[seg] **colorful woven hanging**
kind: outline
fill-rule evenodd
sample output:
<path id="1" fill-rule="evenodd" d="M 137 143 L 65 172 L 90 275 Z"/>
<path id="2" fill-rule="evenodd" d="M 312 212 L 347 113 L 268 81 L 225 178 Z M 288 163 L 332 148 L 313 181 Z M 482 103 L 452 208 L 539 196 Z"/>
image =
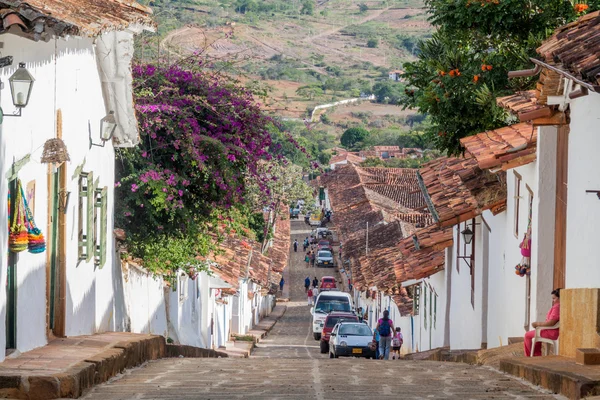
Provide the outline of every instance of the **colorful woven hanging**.
<path id="1" fill-rule="evenodd" d="M 21 181 L 17 179 L 17 189 L 14 198 L 14 202 L 11 204 L 14 214 L 11 224 L 9 236 L 9 250 L 14 253 L 21 252 L 27 250 L 29 241 L 27 228 L 26 225 L 26 219 L 23 200 Z"/>
<path id="2" fill-rule="evenodd" d="M 40 229 L 36 226 L 31 209 L 30 209 L 23 191 L 21 186 L 21 195 L 23 199 L 24 208 L 26 219 L 26 224 L 28 235 L 28 251 L 35 254 L 40 253 L 45 251 L 46 247 L 45 239 Z"/>

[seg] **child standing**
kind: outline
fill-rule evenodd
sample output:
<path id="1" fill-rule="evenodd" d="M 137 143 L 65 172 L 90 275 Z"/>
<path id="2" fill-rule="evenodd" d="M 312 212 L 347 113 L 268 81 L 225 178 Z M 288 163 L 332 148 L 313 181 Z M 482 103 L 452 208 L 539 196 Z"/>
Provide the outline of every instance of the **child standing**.
<path id="1" fill-rule="evenodd" d="M 401 332 L 401 328 L 400 327 L 396 327 L 394 336 L 392 340 L 392 359 L 400 359 L 400 350 L 403 343 L 403 336 Z"/>
<path id="2" fill-rule="evenodd" d="M 309 307 L 313 302 L 313 291 L 310 287 L 307 292 L 307 297 Z"/>

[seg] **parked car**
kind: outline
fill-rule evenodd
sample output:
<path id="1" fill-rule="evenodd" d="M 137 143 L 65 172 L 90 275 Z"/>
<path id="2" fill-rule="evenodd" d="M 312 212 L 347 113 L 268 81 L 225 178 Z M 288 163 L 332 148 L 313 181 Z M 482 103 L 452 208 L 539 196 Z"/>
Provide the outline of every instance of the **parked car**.
<path id="1" fill-rule="evenodd" d="M 329 358 L 337 358 L 340 356 L 349 356 L 371 358 L 376 358 L 376 350 L 370 346 L 373 340 L 373 332 L 367 324 L 360 322 L 347 322 L 343 321 L 336 324 L 331 333 L 329 344 Z"/>
<path id="2" fill-rule="evenodd" d="M 337 289 L 336 280 L 334 277 L 330 276 L 325 276 L 321 278 L 321 280 L 319 290 L 320 291 L 333 290 Z"/>
<path id="3" fill-rule="evenodd" d="M 332 312 L 326 317 L 323 329 L 321 334 L 320 347 L 320 352 L 323 354 L 328 353 L 329 349 L 330 334 L 337 323 L 344 321 L 345 322 L 358 322 L 358 317 L 354 313 L 344 312 Z"/>
<path id="4" fill-rule="evenodd" d="M 318 238 L 325 237 L 329 235 L 332 235 L 331 231 L 329 231 L 329 229 L 322 227 L 320 227 L 312 231 L 312 236 Z"/>
<path id="5" fill-rule="evenodd" d="M 328 250 L 319 250 L 317 253 L 316 263 L 317 267 L 334 267 L 334 259 L 332 251 Z"/>
<path id="6" fill-rule="evenodd" d="M 320 340 L 327 315 L 332 312 L 353 312 L 352 298 L 350 294 L 348 293 L 337 291 L 327 291 L 323 292 L 320 292 L 318 296 L 314 307 L 311 307 L 310 311 L 313 317 L 312 320 L 313 334 L 314 340 Z"/>
<path id="7" fill-rule="evenodd" d="M 297 219 L 299 218 L 300 210 L 301 209 L 295 208 L 290 210 L 290 218 L 293 219 Z"/>
<path id="8" fill-rule="evenodd" d="M 318 250 L 328 250 L 332 252 L 333 254 L 333 249 L 331 245 L 330 241 L 326 240 L 321 240 L 317 242 Z"/>

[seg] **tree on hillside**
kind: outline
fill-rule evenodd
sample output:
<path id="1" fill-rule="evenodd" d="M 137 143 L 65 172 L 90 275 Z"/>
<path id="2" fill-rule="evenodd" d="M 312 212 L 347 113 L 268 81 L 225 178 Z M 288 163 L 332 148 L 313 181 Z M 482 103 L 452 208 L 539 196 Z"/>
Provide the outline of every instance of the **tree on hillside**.
<path id="1" fill-rule="evenodd" d="M 572 20 L 582 13 L 582 8 L 567 0 L 538 0 L 533 2 L 518 0 L 458 0 L 449 2 L 445 0 L 425 0 L 431 14 L 430 20 L 438 29 L 432 38 L 420 43 L 418 60 L 404 64 L 407 88 L 400 101 L 403 106 L 416 109 L 429 115 L 432 123 L 427 133 L 438 149 L 455 153 L 460 153 L 460 138 L 506 124 L 506 114 L 496 106 L 494 98 L 532 87 L 536 78 L 522 78 L 508 81 L 507 71 L 532 67 L 528 57 L 535 56 L 535 49 L 555 28 Z M 600 0 L 589 0 L 587 11 L 596 10 L 600 4 Z"/>
<path id="2" fill-rule="evenodd" d="M 296 94 L 303 97 L 307 98 L 312 101 L 315 97 L 323 95 L 323 89 L 320 88 L 322 87 L 311 85 L 307 85 L 309 86 L 304 86 L 300 87 L 296 90 Z"/>
<path id="3" fill-rule="evenodd" d="M 348 148 L 353 148 L 360 143 L 364 142 L 370 135 L 369 131 L 363 128 L 359 127 L 353 127 L 355 128 L 350 128 L 345 131 L 342 135 L 340 140 L 342 145 Z"/>
<path id="4" fill-rule="evenodd" d="M 314 14 L 315 4 L 315 0 L 304 0 L 302 4 L 301 13 L 301 14 L 308 15 L 312 15 Z"/>
<path id="5" fill-rule="evenodd" d="M 378 47 L 379 43 L 379 40 L 376 38 L 369 38 L 367 42 L 367 47 L 371 48 L 375 48 Z"/>

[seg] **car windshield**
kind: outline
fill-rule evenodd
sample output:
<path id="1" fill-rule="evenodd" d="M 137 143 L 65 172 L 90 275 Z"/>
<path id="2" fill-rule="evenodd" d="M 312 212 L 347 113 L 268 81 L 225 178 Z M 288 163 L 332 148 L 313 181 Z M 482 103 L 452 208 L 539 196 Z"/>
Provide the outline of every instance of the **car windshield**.
<path id="1" fill-rule="evenodd" d="M 324 283 L 332 283 L 335 281 L 331 278 L 323 278 L 322 281 Z"/>
<path id="2" fill-rule="evenodd" d="M 329 313 L 334 311 L 347 312 L 351 312 L 351 307 L 349 302 L 347 298 L 341 297 L 328 297 L 319 300 L 315 308 L 315 312 Z"/>
<path id="3" fill-rule="evenodd" d="M 319 257 L 324 258 L 331 258 L 332 256 L 330 252 L 328 251 L 320 251 L 318 254 Z"/>
<path id="4" fill-rule="evenodd" d="M 339 330 L 339 335 L 356 336 L 371 336 L 372 333 L 370 328 L 364 324 L 343 324 Z"/>
<path id="5" fill-rule="evenodd" d="M 331 316 L 327 318 L 326 325 L 324 326 L 333 328 L 338 322 L 345 321 L 355 321 L 358 319 L 356 318 L 344 316 L 335 316 L 331 317 Z"/>

